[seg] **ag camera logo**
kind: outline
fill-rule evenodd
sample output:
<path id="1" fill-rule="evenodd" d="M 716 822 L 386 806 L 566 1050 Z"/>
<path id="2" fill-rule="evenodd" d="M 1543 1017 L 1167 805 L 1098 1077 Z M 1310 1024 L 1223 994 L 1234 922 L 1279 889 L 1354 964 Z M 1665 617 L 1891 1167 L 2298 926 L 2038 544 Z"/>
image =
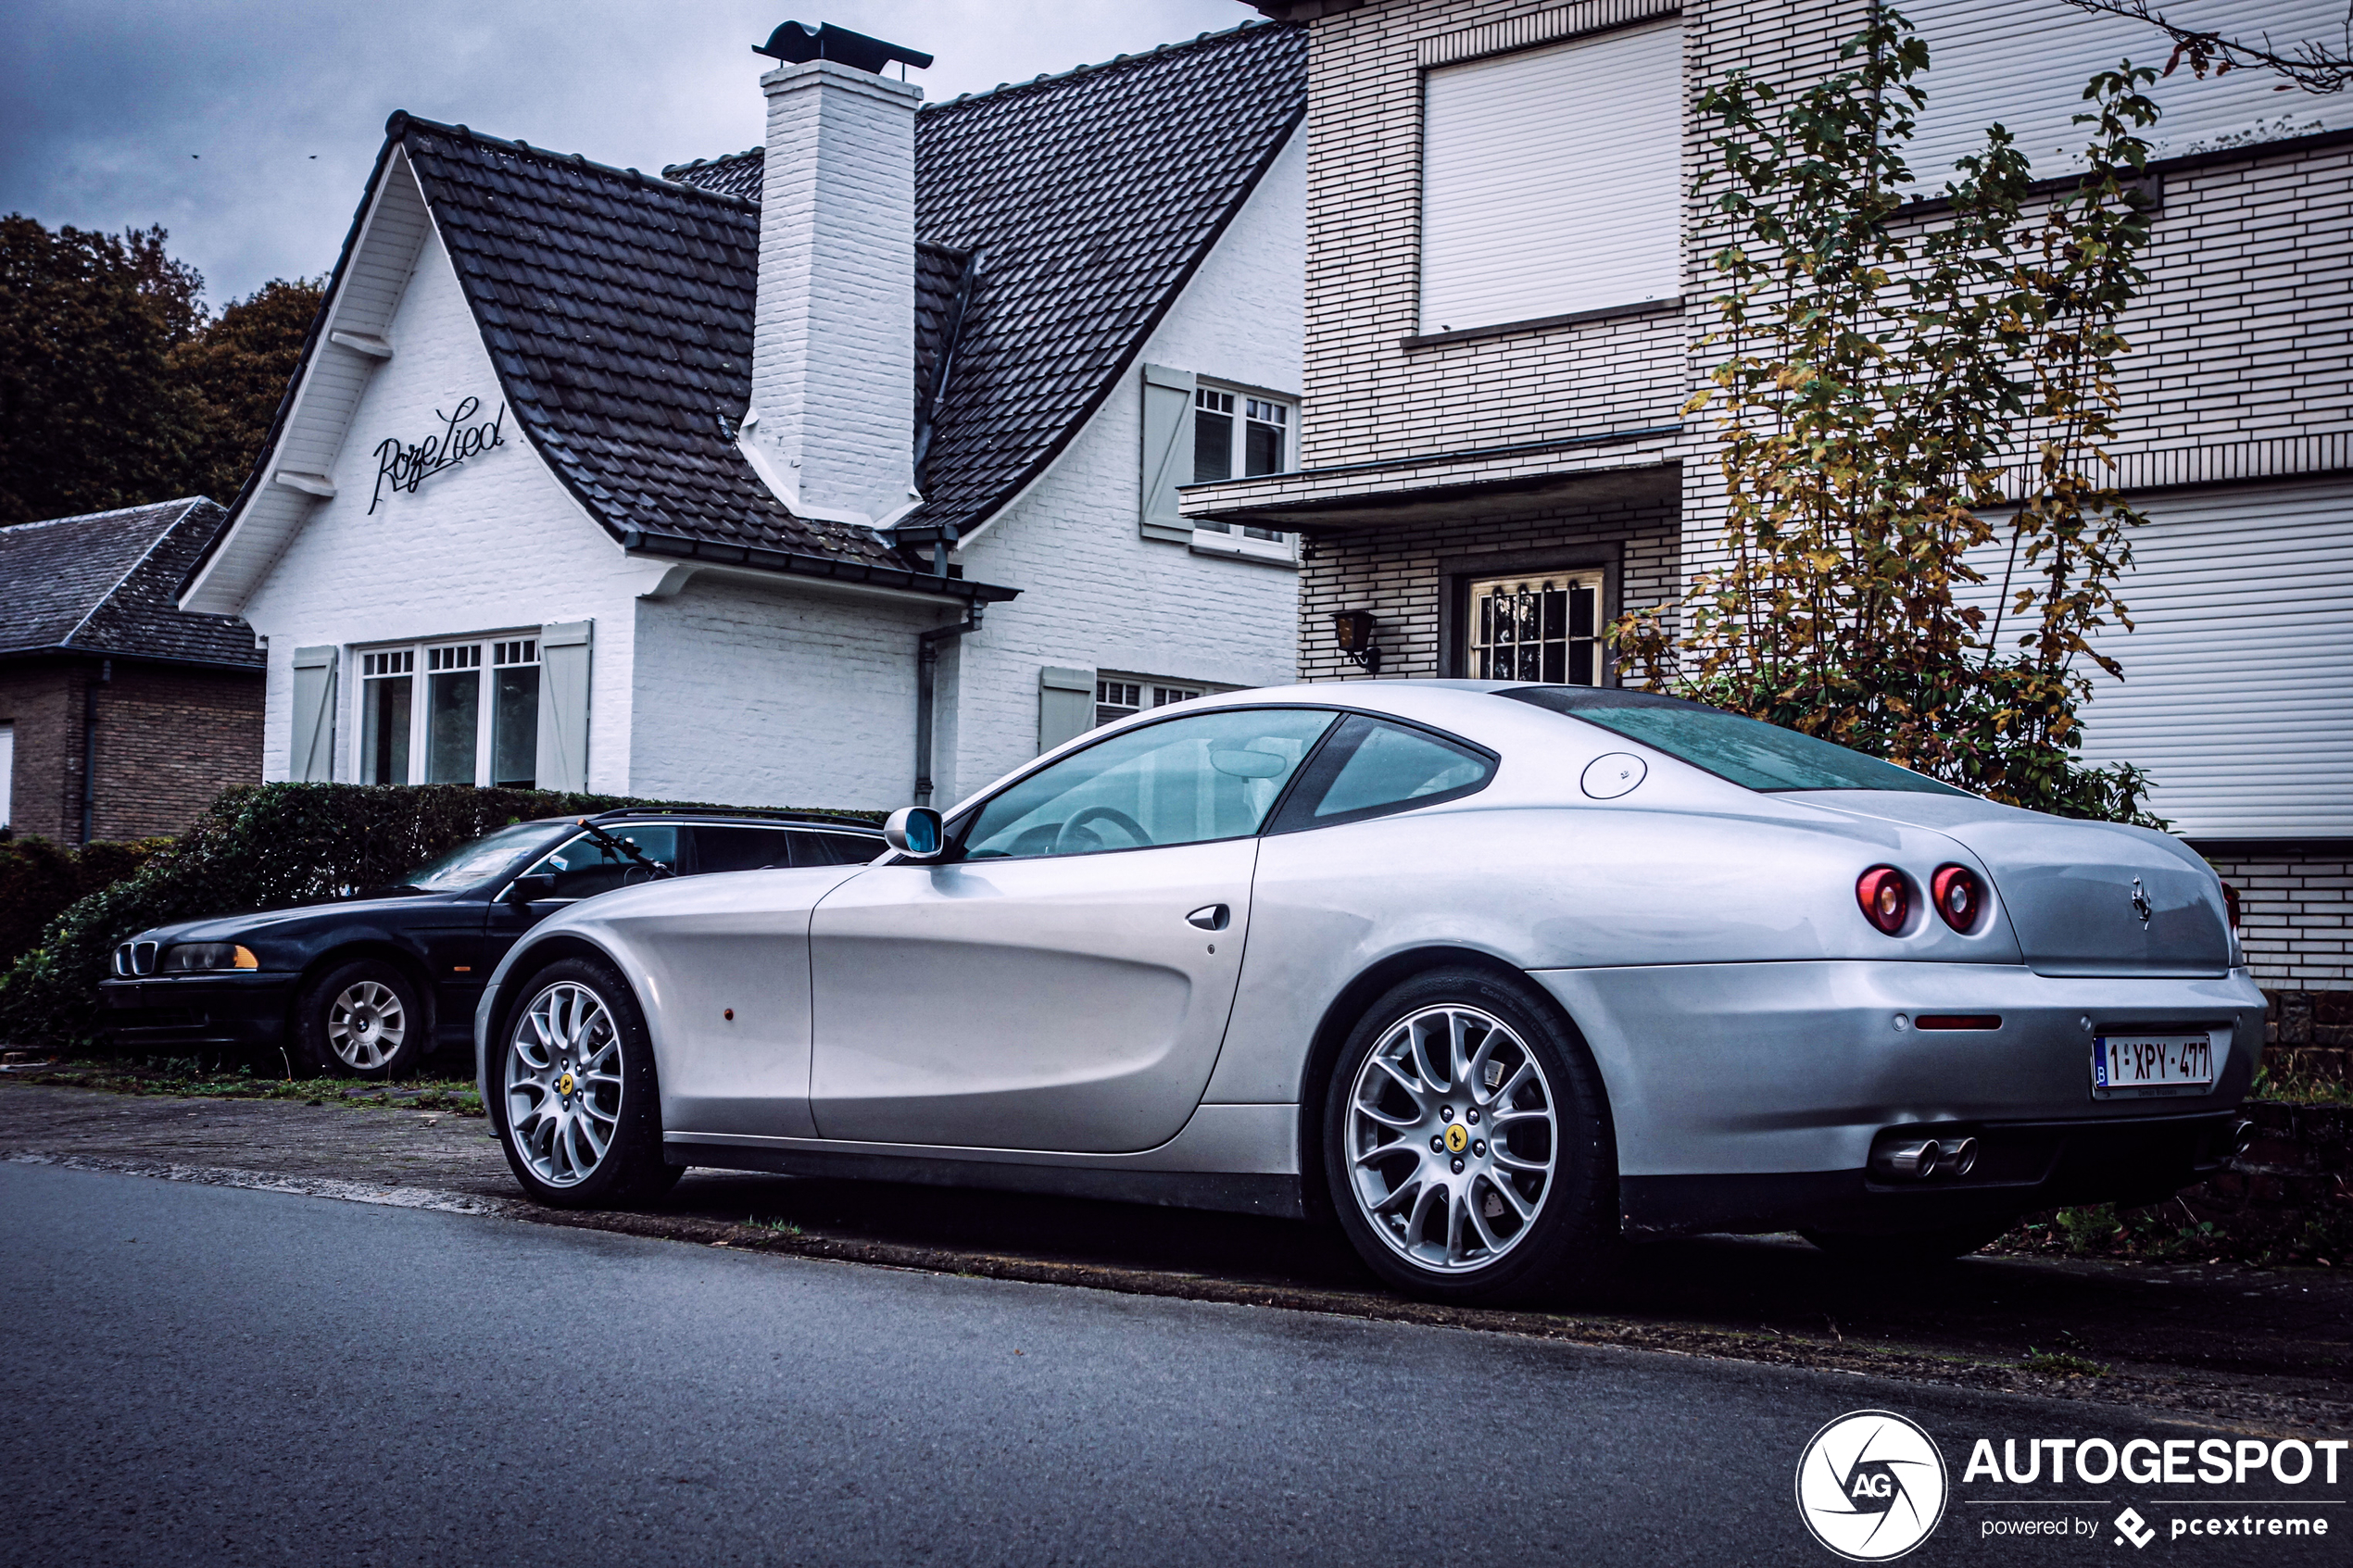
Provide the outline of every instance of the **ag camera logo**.
<path id="1" fill-rule="evenodd" d="M 1887 1411 L 1865 1410 L 1840 1416 L 1817 1432 L 1803 1451 L 1796 1473 L 1796 1501 L 1805 1524 L 1824 1548 L 1851 1562 L 1878 1562 L 1903 1556 L 1927 1538 L 1940 1522 L 1948 1499 L 1948 1478 L 1942 1454 L 1925 1431 L 1910 1420 Z"/>

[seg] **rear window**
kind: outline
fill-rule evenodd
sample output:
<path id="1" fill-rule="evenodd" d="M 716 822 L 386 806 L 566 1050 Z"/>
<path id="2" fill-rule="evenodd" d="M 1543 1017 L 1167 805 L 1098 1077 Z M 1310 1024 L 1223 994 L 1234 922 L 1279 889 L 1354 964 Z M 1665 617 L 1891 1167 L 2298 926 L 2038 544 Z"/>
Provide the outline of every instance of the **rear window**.
<path id="1" fill-rule="evenodd" d="M 1496 695 L 1574 717 L 1663 752 L 1746 787 L 1760 791 L 1834 789 L 1900 791 L 1966 797 L 1966 793 L 1900 767 L 1815 737 L 1692 702 L 1644 693 L 1592 687 L 1530 686 L 1500 691 Z"/>

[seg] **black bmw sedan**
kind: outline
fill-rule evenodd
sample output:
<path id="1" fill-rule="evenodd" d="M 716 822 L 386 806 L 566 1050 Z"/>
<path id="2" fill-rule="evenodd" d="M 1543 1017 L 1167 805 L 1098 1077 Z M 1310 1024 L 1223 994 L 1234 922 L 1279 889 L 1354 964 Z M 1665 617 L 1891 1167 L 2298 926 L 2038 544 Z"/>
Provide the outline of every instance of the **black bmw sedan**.
<path id="1" fill-rule="evenodd" d="M 408 1073 L 438 1045 L 470 1044 L 473 1010 L 483 985 L 510 946 L 537 921 L 596 894 L 656 878 L 766 868 L 865 862 L 885 847 L 878 828 L 856 819 L 636 809 L 514 824 L 463 846 L 411 872 L 402 884 L 346 900 L 172 924 L 145 931 L 118 947 L 101 991 L 102 1029 L 117 1046 L 176 1049 L 215 1047 L 280 1048 L 320 1073 L 388 1078 Z"/>

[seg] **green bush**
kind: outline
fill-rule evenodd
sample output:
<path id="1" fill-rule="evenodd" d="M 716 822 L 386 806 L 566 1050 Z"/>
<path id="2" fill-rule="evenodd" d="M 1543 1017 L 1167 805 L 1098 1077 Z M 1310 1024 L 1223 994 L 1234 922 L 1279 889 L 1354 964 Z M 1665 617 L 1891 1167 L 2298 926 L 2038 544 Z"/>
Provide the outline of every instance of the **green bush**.
<path id="1" fill-rule="evenodd" d="M 0 966 L 6 966 L 36 945 L 44 929 L 59 912 L 77 900 L 135 872 L 151 856 L 172 841 L 159 836 L 123 843 L 97 842 L 74 849 L 35 837 L 0 844 Z"/>
<path id="2" fill-rule="evenodd" d="M 233 788 L 217 798 L 189 833 L 145 854 L 134 873 L 82 896 L 47 922 L 36 946 L 21 953 L 0 981 L 0 1038 L 16 1045 L 53 1047 L 86 1045 L 94 1035 L 96 983 L 104 978 L 113 947 L 139 931 L 170 922 L 317 902 L 401 881 L 409 871 L 456 847 L 509 823 L 546 817 L 588 814 L 626 806 L 680 807 L 690 803 L 459 785 L 376 786 L 321 784 L 283 784 Z M 55 875 L 55 867 L 37 850 L 31 859 Z"/>

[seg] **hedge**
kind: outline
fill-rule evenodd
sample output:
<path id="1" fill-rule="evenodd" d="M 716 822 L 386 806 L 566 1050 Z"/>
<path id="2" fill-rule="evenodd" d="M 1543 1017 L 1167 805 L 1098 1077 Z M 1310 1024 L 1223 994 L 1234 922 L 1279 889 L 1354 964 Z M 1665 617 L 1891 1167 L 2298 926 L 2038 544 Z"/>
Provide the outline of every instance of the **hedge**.
<path id="1" fill-rule="evenodd" d="M 69 905 L 136 872 L 147 859 L 172 841 L 165 836 L 120 843 L 101 841 L 75 849 L 37 837 L 0 844 L 0 970 L 37 945 L 44 928 Z"/>
<path id="2" fill-rule="evenodd" d="M 233 788 L 217 798 L 188 834 L 144 851 L 132 874 L 80 897 L 47 922 L 36 946 L 21 953 L 0 980 L 0 1038 L 18 1046 L 61 1047 L 87 1045 L 94 1035 L 96 983 L 105 977 L 113 947 L 140 930 L 171 922 L 331 900 L 364 888 L 396 884 L 417 866 L 498 827 L 537 818 L 588 814 L 631 805 L 688 809 L 697 804 L 581 794 L 449 785 L 377 786 L 322 784 L 283 784 Z M 27 846 L 28 877 L 63 875 L 46 855 Z M 833 812 L 870 819 L 877 812 Z"/>

